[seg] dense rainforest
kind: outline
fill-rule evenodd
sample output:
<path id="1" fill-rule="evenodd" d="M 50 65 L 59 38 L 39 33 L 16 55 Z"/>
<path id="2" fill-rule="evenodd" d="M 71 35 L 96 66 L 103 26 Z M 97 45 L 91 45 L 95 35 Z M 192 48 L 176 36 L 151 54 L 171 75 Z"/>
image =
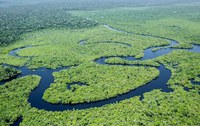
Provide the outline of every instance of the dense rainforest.
<path id="1" fill-rule="evenodd" d="M 0 0 L 0 113 L 0 126 L 7 126 L 11 125 L 18 126 L 64 126 L 68 125 L 77 126 L 83 126 L 87 125 L 96 126 L 118 125 L 159 126 L 175 126 L 192 125 L 196 126 L 200 125 L 200 22 L 200 2 L 197 0 L 126 0 L 67 0 L 38 0 L 34 1 L 28 0 Z"/>

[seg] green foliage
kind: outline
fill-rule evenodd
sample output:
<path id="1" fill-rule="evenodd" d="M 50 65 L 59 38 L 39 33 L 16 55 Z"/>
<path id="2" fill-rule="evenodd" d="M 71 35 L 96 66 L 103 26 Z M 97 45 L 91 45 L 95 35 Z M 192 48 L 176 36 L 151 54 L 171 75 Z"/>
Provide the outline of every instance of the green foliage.
<path id="1" fill-rule="evenodd" d="M 183 86 L 189 87 L 193 87 L 193 86 L 190 82 L 190 80 L 195 78 L 199 75 L 200 71 L 200 54 L 198 53 L 194 53 L 186 51 L 180 50 L 176 51 L 173 51 L 173 52 L 169 54 L 158 58 L 157 60 L 162 63 L 166 65 L 172 71 L 172 75 L 170 81 L 169 79 L 169 84 L 173 84 L 174 85 L 179 84 Z"/>
<path id="2" fill-rule="evenodd" d="M 134 32 L 141 34 L 150 34 L 155 36 L 168 37 L 180 41 L 180 44 L 173 48 L 191 48 L 191 43 L 200 44 L 199 19 L 200 14 L 199 5 L 189 4 L 191 5 L 185 5 L 150 7 L 129 7 L 106 9 L 101 9 L 93 11 L 71 11 L 71 14 L 63 8 L 48 8 L 38 7 L 5 9 L 1 9 L 0 14 L 0 41 L 2 45 L 14 42 L 13 44 L 5 47 L 0 47 L 0 64 L 4 63 L 18 66 L 22 66 L 27 63 L 28 67 L 33 68 L 43 67 L 54 68 L 78 64 L 80 65 L 69 69 L 54 73 L 55 81 L 45 93 L 43 97 L 46 101 L 54 103 L 70 103 L 74 104 L 78 103 L 96 101 L 113 97 L 127 92 L 145 84 L 158 76 L 158 72 L 154 67 L 114 66 L 99 65 L 91 62 L 99 57 L 114 56 L 135 56 L 137 59 L 143 56 L 143 50 L 153 46 L 160 46 L 170 44 L 165 40 L 152 37 L 133 35 L 120 32 L 112 31 L 102 26 L 92 27 L 97 25 L 96 20 L 103 24 L 108 24 L 116 28 L 127 31 Z M 190 80 L 199 81 L 200 69 L 200 54 L 181 50 L 177 50 L 153 60 L 141 61 L 127 61 L 120 58 L 110 58 L 106 60 L 107 63 L 126 64 L 130 65 L 135 64 L 158 66 L 158 62 L 166 65 L 172 71 L 172 77 L 168 83 L 174 91 L 170 93 L 164 93 L 158 90 L 154 90 L 144 94 L 144 99 L 141 101 L 136 97 L 124 100 L 118 103 L 106 105 L 102 107 L 79 110 L 56 112 L 41 110 L 31 107 L 27 100 L 32 90 L 38 86 L 41 77 L 33 75 L 19 78 L 0 86 L 0 125 L 5 126 L 9 125 L 15 121 L 18 117 L 23 117 L 22 126 L 71 125 L 154 125 L 199 125 L 200 115 L 200 89 L 199 85 L 195 85 L 191 84 Z M 8 76 L 14 76 L 16 72 L 14 69 L 0 67 L 1 74 L 1 78 L 5 80 Z M 28 45 L 39 45 L 24 49 L 16 53 L 20 56 L 18 57 L 9 56 L 8 52 L 16 48 Z M 76 84 L 71 86 L 71 90 L 67 89 L 67 85 L 73 82 L 82 82 L 87 84 L 82 86 Z M 84 45 L 78 44 L 82 40 L 86 40 Z M 183 87 L 189 87 L 189 91 L 183 90 Z M 126 47 L 125 43 L 131 45 Z M 119 42 L 118 44 L 113 42 Z"/>
<path id="3" fill-rule="evenodd" d="M 0 66 L 0 81 L 9 79 L 18 75 L 19 73 L 20 75 L 20 71 L 15 70 L 15 69 L 10 67 L 6 67 Z"/>
<path id="4" fill-rule="evenodd" d="M 2 51 L 0 54 L 3 57 L 0 57 L 0 62 L 9 64 L 14 65 L 23 65 L 25 62 L 31 68 L 45 67 L 52 68 L 57 68 L 61 66 L 68 66 L 78 64 L 92 60 L 100 57 L 107 56 L 132 56 L 141 57 L 144 55 L 143 52 L 144 49 L 154 46 L 160 46 L 169 44 L 169 42 L 165 40 L 149 37 L 145 37 L 134 35 L 122 33 L 115 32 L 108 29 L 103 26 L 99 26 L 94 28 L 76 29 L 68 29 L 70 30 L 62 29 L 51 29 L 38 31 L 22 35 L 23 40 L 21 40 L 14 44 L 9 46 L 0 48 Z M 7 55 L 8 52 L 16 48 L 27 46 L 28 45 L 37 45 L 39 46 L 34 46 L 30 48 L 23 49 L 16 53 L 22 58 L 18 57 L 18 58 Z M 80 45 L 79 42 L 82 40 L 86 40 L 84 45 Z M 124 45 L 120 43 L 112 43 L 114 42 L 121 42 L 125 44 L 129 44 L 133 46 Z M 102 41 L 106 41 L 108 43 L 102 43 Z M 30 61 L 29 58 L 24 57 L 32 57 Z"/>
<path id="5" fill-rule="evenodd" d="M 20 125 L 25 126 L 30 125 L 34 126 L 59 125 L 87 125 L 91 126 L 98 125 L 111 125 L 113 126 L 120 125 L 175 125 L 179 126 L 186 125 L 200 125 L 199 121 L 200 117 L 199 109 L 200 107 L 200 95 L 197 93 L 184 91 L 181 87 L 176 87 L 175 91 L 171 93 L 162 93 L 161 91 L 157 90 L 144 94 L 144 100 L 139 102 L 139 97 L 128 99 L 118 103 L 114 104 L 107 105 L 100 108 L 94 108 L 82 110 L 78 110 L 59 112 L 48 112 L 44 110 L 38 110 L 34 108 L 30 109 L 24 116 L 23 121 Z"/>
<path id="6" fill-rule="evenodd" d="M 114 64 L 135 65 L 134 64 L 155 66 L 159 66 L 160 65 L 156 62 L 159 62 L 165 65 L 171 70 L 172 74 L 171 78 L 168 83 L 174 85 L 181 85 L 183 86 L 192 88 L 194 85 L 190 83 L 191 78 L 192 79 L 195 79 L 197 82 L 199 78 L 198 76 L 200 72 L 200 54 L 198 53 L 194 53 L 182 50 L 176 50 L 171 53 L 157 58 L 152 60 L 140 61 L 130 61 L 119 58 L 110 58 L 106 60 L 107 63 Z"/>
<path id="7" fill-rule="evenodd" d="M 199 82 L 200 82 L 200 77 L 196 77 L 194 80 L 194 81 Z"/>
<path id="8" fill-rule="evenodd" d="M 71 13 L 78 16 L 87 17 L 94 19 L 103 24 L 108 24 L 113 27 L 118 29 L 132 32 L 140 34 L 146 34 L 155 36 L 166 37 L 174 39 L 180 42 L 180 45 L 176 46 L 176 48 L 191 48 L 191 43 L 193 43 L 200 44 L 200 34 L 199 27 L 200 29 L 199 18 L 200 14 L 199 13 L 200 11 L 199 4 L 192 4 L 188 5 L 189 4 L 185 5 L 164 6 L 152 7 L 126 7 L 106 9 L 101 9 L 93 11 L 72 11 Z"/>
<path id="9" fill-rule="evenodd" d="M 0 53 L 0 64 L 7 64 L 15 66 L 23 66 L 27 61 L 27 59 L 23 58 L 24 59 L 20 58 L 16 58 L 11 56 L 7 54 L 3 54 L 1 55 Z"/>
<path id="10" fill-rule="evenodd" d="M 30 108 L 29 104 L 27 101 L 29 95 L 34 88 L 39 84 L 40 78 L 40 77 L 34 75 L 32 76 L 28 76 L 13 80 L 1 86 L 0 87 L 0 99 L 1 103 L 0 108 L 0 125 L 3 126 L 11 124 L 19 117 L 23 115 L 23 113 L 26 113 L 27 109 Z"/>
<path id="11" fill-rule="evenodd" d="M 159 74 L 159 71 L 154 68 L 136 67 L 111 66 L 102 65 L 98 65 L 94 63 L 88 63 L 86 64 L 82 64 L 79 66 L 68 70 L 64 70 L 60 72 L 54 73 L 55 79 L 55 83 L 50 86 L 50 88 L 45 91 L 43 98 L 47 101 L 51 103 L 71 103 L 73 104 L 78 103 L 89 102 L 107 99 L 114 97 L 120 94 L 126 93 L 134 89 L 147 83 L 151 80 L 156 78 Z M 78 85 L 74 87 L 75 89 L 74 91 L 67 89 L 67 85 L 73 82 L 82 82 L 87 83 L 87 86 L 78 86 Z"/>
<path id="12" fill-rule="evenodd" d="M 115 64 L 130 65 L 142 65 L 146 66 L 144 65 L 151 66 L 159 66 L 161 65 L 153 60 L 149 60 L 141 61 L 137 60 L 135 61 L 125 60 L 121 58 L 115 57 L 114 58 L 110 58 L 106 59 L 106 61 L 105 62 L 109 64 Z"/>
<path id="13" fill-rule="evenodd" d="M 52 28 L 71 28 L 73 29 L 78 28 L 82 28 L 96 26 L 97 24 L 98 23 L 89 19 L 78 17 L 73 16 L 70 14 L 64 9 L 58 8 L 60 7 L 34 6 L 29 6 L 28 8 L 26 7 L 22 7 L 5 9 L 1 9 L 0 16 L 0 45 L 7 45 L 16 41 L 20 39 L 20 35 L 24 33 L 30 32 L 43 29 Z"/>

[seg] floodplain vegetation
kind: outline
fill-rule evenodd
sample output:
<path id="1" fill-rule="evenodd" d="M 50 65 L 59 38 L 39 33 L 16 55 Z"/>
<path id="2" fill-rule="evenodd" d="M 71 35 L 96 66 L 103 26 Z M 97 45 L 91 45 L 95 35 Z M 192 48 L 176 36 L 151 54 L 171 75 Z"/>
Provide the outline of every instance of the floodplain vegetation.
<path id="1" fill-rule="evenodd" d="M 129 91 L 134 89 L 145 84 L 154 79 L 159 75 L 159 71 L 155 68 L 135 67 L 112 66 L 98 65 L 94 63 L 87 63 L 71 69 L 62 71 L 57 73 L 54 73 L 55 79 L 55 83 L 50 86 L 50 88 L 46 90 L 44 95 L 43 98 L 47 101 L 51 103 L 62 103 L 69 104 L 69 103 L 73 104 L 78 103 L 91 102 L 108 99 L 112 97 L 116 97 L 118 95 L 129 92 Z M 86 86 L 72 85 L 73 89 L 69 90 L 65 87 L 69 84 L 73 82 L 84 82 L 88 84 Z"/>
<path id="2" fill-rule="evenodd" d="M 107 63 L 118 64 L 135 64 L 148 65 L 149 67 L 139 66 L 114 66 L 95 64 L 94 60 L 101 57 L 116 56 L 132 56 L 138 58 L 143 57 L 145 49 L 155 46 L 162 46 L 169 45 L 170 42 L 161 38 L 129 34 L 108 29 L 102 24 L 107 24 L 117 29 L 137 33 L 170 38 L 178 41 L 179 43 L 175 48 L 192 48 L 192 44 L 200 44 L 200 9 L 199 4 L 179 4 L 181 5 L 145 7 L 114 7 L 109 9 L 85 10 L 65 10 L 65 8 L 54 9 L 44 8 L 46 9 L 32 7 L 16 9 L 17 7 L 10 9 L 2 9 L 0 23 L 0 40 L 1 44 L 0 49 L 0 81 L 9 79 L 21 73 L 12 68 L 7 68 L 2 65 L 7 64 L 15 66 L 21 66 L 25 65 L 32 69 L 43 67 L 54 69 L 64 66 L 74 66 L 72 68 L 53 73 L 55 80 L 45 92 L 43 96 L 44 100 L 53 104 L 58 103 L 69 103 L 73 104 L 108 99 L 127 92 L 147 83 L 159 76 L 159 72 L 155 67 L 160 63 L 165 65 L 173 73 L 167 85 L 174 90 L 168 94 L 159 90 L 155 90 L 145 93 L 142 101 L 139 96 L 124 100 L 120 102 L 106 105 L 102 107 L 79 110 L 67 110 L 59 112 L 40 110 L 31 106 L 28 100 L 30 94 L 39 84 L 41 77 L 32 75 L 14 79 L 0 86 L 0 125 L 7 126 L 13 124 L 19 117 L 23 117 L 20 126 L 73 125 L 172 125 L 200 125 L 200 86 L 191 83 L 191 79 L 200 83 L 200 54 L 186 51 L 188 50 L 175 50 L 170 53 L 151 60 L 143 61 L 129 61 L 119 58 L 110 58 L 106 60 Z M 10 50 L 30 45 L 34 47 L 23 49 L 17 53 L 19 57 L 9 56 Z M 66 87 L 73 82 L 81 82 L 85 84 L 81 86 L 77 84 L 71 85 L 71 90 Z M 84 40 L 84 44 L 79 43 Z M 183 90 L 186 88 L 190 90 Z"/>
<path id="3" fill-rule="evenodd" d="M 33 68 L 44 67 L 53 68 L 57 68 L 61 66 L 66 66 L 77 65 L 87 61 L 93 60 L 105 56 L 128 56 L 126 55 L 134 56 L 139 58 L 143 56 L 143 50 L 152 46 L 162 46 L 170 44 L 168 41 L 162 39 L 149 37 L 145 37 L 127 34 L 120 33 L 112 31 L 103 26 L 96 26 L 98 27 L 91 28 L 74 30 L 74 29 L 70 30 L 60 29 L 52 29 L 37 31 L 23 35 L 22 37 L 23 39 L 12 45 L 8 47 L 1 48 L 5 50 L 0 54 L 1 55 L 0 62 L 5 63 L 12 65 L 16 65 L 16 63 L 20 63 L 21 66 L 26 62 L 29 68 Z M 27 48 L 20 51 L 17 53 L 22 57 L 32 57 L 32 60 L 30 61 L 26 58 L 14 58 L 8 55 L 9 51 L 19 47 L 26 46 L 28 45 L 41 45 L 39 46 L 34 46 L 31 48 Z M 79 42 L 85 39 L 85 44 L 80 46 Z M 10 62 L 8 61 L 13 58 L 17 62 Z M 125 44 L 118 44 L 113 42 L 120 42 Z M 131 46 L 124 45 L 126 44 L 130 44 Z M 111 43 L 103 43 L 109 41 Z"/>
<path id="4" fill-rule="evenodd" d="M 192 48 L 191 43 L 198 44 L 200 44 L 200 33 L 199 29 L 200 25 L 199 23 L 200 19 L 200 15 L 199 10 L 200 12 L 199 4 L 194 4 L 190 3 L 192 4 L 171 5 L 167 6 L 149 7 L 142 7 L 144 6 L 138 7 L 122 7 L 107 9 L 102 9 L 91 11 L 72 11 L 73 14 L 77 16 L 81 16 L 91 18 L 99 21 L 103 24 L 108 24 L 112 27 L 122 30 L 135 33 L 138 34 L 144 34 L 149 35 L 169 38 L 177 40 L 177 41 L 181 43 L 175 47 L 178 48 Z"/>
<path id="5" fill-rule="evenodd" d="M 20 35 L 24 33 L 31 32 L 43 29 L 54 28 L 69 28 L 67 29 L 82 28 L 96 26 L 98 23 L 92 20 L 80 17 L 74 16 L 73 16 L 64 9 L 54 8 L 55 7 L 50 8 L 46 6 L 36 6 L 38 7 L 33 6 L 30 6 L 26 7 L 20 7 L 18 8 L 16 7 L 8 9 L 1 8 L 0 15 L 1 18 L 0 23 L 0 44 L 1 46 L 5 46 L 10 44 L 20 39 Z"/>
<path id="6" fill-rule="evenodd" d="M 20 74 L 20 71 L 16 70 L 15 69 L 10 67 L 6 67 L 0 66 L 0 81 L 7 80 L 12 78 Z"/>

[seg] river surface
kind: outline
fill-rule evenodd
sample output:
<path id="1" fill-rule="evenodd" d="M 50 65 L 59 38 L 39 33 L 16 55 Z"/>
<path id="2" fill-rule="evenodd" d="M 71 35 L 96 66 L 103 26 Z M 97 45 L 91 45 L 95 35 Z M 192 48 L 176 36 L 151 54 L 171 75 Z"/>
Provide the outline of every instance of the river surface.
<path id="1" fill-rule="evenodd" d="M 99 107 L 103 106 L 107 104 L 115 103 L 136 96 L 140 96 L 141 101 L 143 98 L 143 94 L 147 92 L 149 92 L 155 89 L 161 89 L 161 91 L 166 92 L 171 92 L 172 90 L 168 87 L 167 83 L 171 76 L 171 71 L 168 69 L 162 64 L 158 67 L 154 67 L 159 70 L 160 74 L 157 78 L 144 85 L 139 87 L 124 94 L 119 95 L 115 97 L 95 102 L 78 104 L 70 105 L 72 104 L 52 104 L 47 102 L 42 99 L 42 97 L 46 89 L 50 87 L 50 86 L 54 81 L 53 73 L 56 72 L 66 69 L 68 69 L 72 66 L 63 67 L 56 69 L 39 68 L 35 70 L 32 70 L 25 66 L 21 67 L 13 67 L 21 71 L 21 74 L 14 78 L 12 79 L 14 79 L 22 77 L 29 75 L 37 75 L 41 77 L 41 80 L 38 87 L 34 90 L 31 93 L 28 99 L 28 101 L 31 105 L 31 106 L 39 109 L 43 109 L 49 111 L 60 111 L 77 109 L 77 110 L 81 109 L 85 109 L 95 107 Z M 162 48 L 154 52 L 151 50 L 155 48 L 156 47 L 147 48 L 149 49 L 144 50 L 144 57 L 143 57 L 139 59 L 135 59 L 135 58 L 130 56 L 124 57 L 118 57 L 128 60 L 137 60 L 142 61 L 155 58 L 169 53 L 174 50 L 176 49 L 171 47 L 176 45 L 179 43 L 173 39 L 161 37 L 142 34 L 137 34 L 116 29 L 113 28 L 107 25 L 103 25 L 109 29 L 117 32 L 121 32 L 129 34 L 133 34 L 138 35 L 159 38 L 164 39 L 169 41 L 171 43 L 167 46 L 162 46 L 165 48 Z M 103 65 L 124 65 L 122 64 L 109 64 L 105 62 L 105 60 L 111 57 L 101 57 L 98 59 L 94 60 L 95 63 Z M 17 53 L 21 50 L 27 48 L 31 48 L 31 46 L 25 46 L 27 47 L 23 47 L 15 49 L 11 51 L 10 51 L 9 55 L 16 57 L 20 57 Z M 193 45 L 193 49 L 187 49 L 188 51 L 193 52 L 200 52 L 200 46 L 198 45 Z M 86 86 L 88 85 L 80 82 L 75 82 L 71 84 L 78 84 Z M 83 40 L 78 43 L 83 46 L 87 43 Z M 13 125 L 17 124 L 18 123 L 19 125 L 19 119 L 21 122 L 22 118 L 18 119 Z M 12 81 L 10 80 L 6 80 L 8 81 L 3 81 L 0 83 L 1 85 L 7 82 Z M 124 44 L 122 43 L 116 42 L 114 43 L 119 44 Z M 124 45 L 128 46 L 132 45 L 126 44 Z M 134 65 L 128 65 L 131 66 L 136 66 Z M 69 85 L 67 88 L 70 89 Z"/>

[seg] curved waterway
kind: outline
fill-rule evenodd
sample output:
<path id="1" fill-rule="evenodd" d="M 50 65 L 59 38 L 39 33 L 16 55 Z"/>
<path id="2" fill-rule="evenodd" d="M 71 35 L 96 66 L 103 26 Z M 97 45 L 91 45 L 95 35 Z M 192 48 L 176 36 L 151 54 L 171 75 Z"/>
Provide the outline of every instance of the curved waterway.
<path id="1" fill-rule="evenodd" d="M 46 89 L 49 88 L 50 84 L 54 82 L 54 78 L 52 74 L 53 72 L 57 72 L 62 70 L 64 69 L 68 69 L 73 66 L 63 67 L 56 69 L 39 68 L 33 71 L 25 66 L 23 67 L 15 67 L 16 69 L 21 71 L 21 74 L 16 77 L 17 78 L 18 78 L 29 75 L 37 75 L 41 77 L 41 80 L 39 86 L 34 90 L 31 93 L 28 100 L 32 107 L 35 107 L 39 109 L 44 109 L 48 111 L 60 111 L 78 109 L 85 109 L 95 107 L 100 107 L 104 105 L 118 102 L 135 96 L 140 96 L 140 99 L 143 99 L 143 94 L 147 92 L 151 91 L 154 89 L 160 89 L 164 92 L 168 92 L 172 91 L 169 87 L 168 89 L 167 83 L 171 76 L 171 72 L 165 66 L 161 64 L 159 67 L 155 67 L 159 70 L 160 74 L 157 78 L 148 83 L 129 92 L 112 98 L 95 102 L 79 104 L 72 105 L 70 104 L 53 104 L 46 102 L 42 99 L 42 97 Z M 155 52 L 152 52 L 153 47 L 144 50 L 144 57 L 140 59 L 136 59 L 133 57 L 128 56 L 126 57 L 119 57 L 128 60 L 146 60 L 155 58 L 169 53 L 175 49 L 170 47 L 178 44 L 178 42 L 172 39 L 168 38 L 161 37 L 148 35 L 131 33 L 131 32 L 122 31 L 117 29 L 111 28 L 110 26 L 106 25 L 104 26 L 106 27 L 117 32 L 123 32 L 125 33 L 138 35 L 147 36 L 165 39 L 169 41 L 170 41 L 170 45 L 166 46 L 163 47 L 165 48 L 160 49 Z M 28 47 L 23 47 L 12 50 L 9 54 L 12 56 L 17 57 L 21 57 L 16 53 L 19 51 L 26 48 L 30 48 L 30 46 L 26 46 Z M 110 57 L 101 57 L 101 58 L 94 60 L 94 62 L 103 65 L 112 65 L 105 63 L 105 60 Z M 192 45 L 195 47 L 192 49 L 188 49 L 188 51 L 195 52 L 200 52 L 200 46 L 198 45 Z M 80 82 L 75 82 L 72 84 L 78 84 L 87 86 L 87 84 L 84 84 Z M 80 45 L 84 46 L 85 42 L 81 40 Z M 1 83 L 3 84 L 10 81 L 11 80 Z M 114 64 L 117 65 L 121 65 L 119 64 Z M 70 87 L 67 88 L 70 89 Z"/>

